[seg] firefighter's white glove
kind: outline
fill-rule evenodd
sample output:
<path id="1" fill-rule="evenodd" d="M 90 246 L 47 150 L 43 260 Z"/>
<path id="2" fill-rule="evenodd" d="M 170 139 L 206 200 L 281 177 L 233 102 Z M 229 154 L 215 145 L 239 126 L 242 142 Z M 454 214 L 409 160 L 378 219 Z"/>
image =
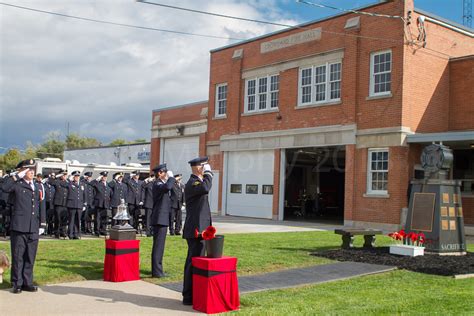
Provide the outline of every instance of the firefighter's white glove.
<path id="1" fill-rule="evenodd" d="M 174 177 L 173 172 L 170 170 L 168 170 L 167 173 L 168 178 Z"/>
<path id="2" fill-rule="evenodd" d="M 101 181 L 102 177 L 101 175 L 95 180 L 100 181 Z"/>
<path id="3" fill-rule="evenodd" d="M 39 235 L 43 235 L 45 231 L 45 229 L 43 228 L 39 228 Z"/>
<path id="4" fill-rule="evenodd" d="M 185 211 L 186 209 L 187 208 L 183 205 L 181 208 L 181 211 Z"/>
<path id="5" fill-rule="evenodd" d="M 16 171 L 14 171 L 10 173 L 9 176 L 11 177 L 15 176 L 18 172 Z"/>
<path id="6" fill-rule="evenodd" d="M 19 172 L 18 171 L 17 177 L 20 179 L 22 179 L 26 174 L 29 169 L 25 169 L 23 170 Z"/>
<path id="7" fill-rule="evenodd" d="M 210 164 L 206 163 L 208 164 L 204 164 L 203 167 L 203 172 L 211 172 L 211 168 Z"/>
<path id="8" fill-rule="evenodd" d="M 143 204 L 143 202 L 139 202 L 139 206 L 142 206 Z"/>

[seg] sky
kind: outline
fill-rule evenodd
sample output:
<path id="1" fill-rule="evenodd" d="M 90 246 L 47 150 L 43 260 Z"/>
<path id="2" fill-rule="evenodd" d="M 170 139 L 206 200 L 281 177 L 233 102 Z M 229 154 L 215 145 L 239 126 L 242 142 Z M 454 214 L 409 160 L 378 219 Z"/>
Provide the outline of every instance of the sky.
<path id="1" fill-rule="evenodd" d="M 133 140 L 140 138 L 151 139 L 151 110 L 177 105 L 207 100 L 209 87 L 209 51 L 235 42 L 231 40 L 182 35 L 89 22 L 0 5 L 0 154 L 11 147 L 24 148 L 27 141 L 37 144 L 43 142 L 50 131 L 58 131 L 64 140 L 67 131 L 100 140 L 104 144 L 118 138 Z M 241 39 L 247 39 L 281 29 L 281 27 L 222 18 L 175 10 L 128 0 L 1 0 L 0 2 L 69 15 L 133 25 Z M 153 2 L 224 14 L 293 25 L 337 14 L 339 11 L 318 8 L 286 0 L 148 0 Z M 462 0 L 415 0 L 415 6 L 458 23 L 462 24 Z M 356 8 L 377 2 L 373 0 L 310 0 L 315 2 L 343 8 Z"/>

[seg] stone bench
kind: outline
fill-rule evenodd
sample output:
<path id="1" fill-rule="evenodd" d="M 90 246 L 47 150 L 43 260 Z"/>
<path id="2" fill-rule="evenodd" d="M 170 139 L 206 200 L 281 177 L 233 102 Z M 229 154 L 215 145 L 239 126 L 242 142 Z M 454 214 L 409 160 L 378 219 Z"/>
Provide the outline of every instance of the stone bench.
<path id="1" fill-rule="evenodd" d="M 349 249 L 353 248 L 354 236 L 359 235 L 364 236 L 364 243 L 363 248 L 370 248 L 374 247 L 375 243 L 375 235 L 380 235 L 384 233 L 380 230 L 362 229 L 335 229 L 335 234 L 342 235 L 342 249 Z"/>

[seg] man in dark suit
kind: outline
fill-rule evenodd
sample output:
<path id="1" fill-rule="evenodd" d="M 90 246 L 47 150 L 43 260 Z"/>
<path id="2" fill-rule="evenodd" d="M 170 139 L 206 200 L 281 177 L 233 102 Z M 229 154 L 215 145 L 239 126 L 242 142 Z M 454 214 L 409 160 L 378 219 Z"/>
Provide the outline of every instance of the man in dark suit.
<path id="1" fill-rule="evenodd" d="M 110 203 L 112 192 L 110 188 L 107 183 L 107 178 L 108 172 L 104 170 L 97 179 L 91 182 L 95 189 L 94 202 L 94 206 L 96 210 L 96 214 L 95 233 L 98 237 L 101 234 L 106 236 L 106 228 L 108 217 L 108 211 L 110 207 Z"/>
<path id="2" fill-rule="evenodd" d="M 165 245 L 165 241 L 167 233 L 167 229 L 169 222 L 169 216 L 171 209 L 170 191 L 171 191 L 175 182 L 175 179 L 172 172 L 167 170 L 166 164 L 161 164 L 153 169 L 157 179 L 154 183 L 152 190 L 153 198 L 153 209 L 151 219 L 151 224 L 153 228 L 152 265 L 152 277 L 165 277 L 162 262 Z"/>
<path id="3" fill-rule="evenodd" d="M 183 296 L 183 305 L 192 305 L 192 257 L 200 256 L 204 256 L 205 252 L 204 243 L 203 239 L 195 237 L 195 232 L 203 232 L 208 226 L 212 225 L 212 221 L 208 196 L 212 186 L 212 180 L 213 174 L 208 163 L 208 157 L 200 157 L 189 161 L 192 170 L 192 174 L 185 187 L 186 217 L 183 232 L 183 236 L 186 240 L 188 245 L 188 251 L 184 269 Z"/>
<path id="4" fill-rule="evenodd" d="M 19 163 L 16 168 L 21 171 L 9 178 L 3 186 L 3 190 L 12 194 L 13 204 L 11 223 L 11 251 L 12 257 L 11 280 L 14 293 L 19 294 L 22 290 L 36 293 L 37 287 L 33 285 L 33 270 L 38 244 L 40 229 L 44 231 L 46 216 L 41 194 L 38 186 L 33 180 L 34 175 L 33 164 L 34 160 L 26 160 Z"/>
<path id="5" fill-rule="evenodd" d="M 125 202 L 127 197 L 128 189 L 128 188 L 126 184 L 122 182 L 123 178 L 123 173 L 119 172 L 113 175 L 113 180 L 108 183 L 109 186 L 112 190 L 111 204 L 112 212 L 112 218 L 116 215 L 118 206 L 123 202 L 121 201 Z M 113 223 L 114 225 L 117 223 Z"/>
<path id="6" fill-rule="evenodd" d="M 171 210 L 169 224 L 169 229 L 170 235 L 180 235 L 182 223 L 182 212 L 181 208 L 183 207 L 184 199 L 184 186 L 181 182 L 182 175 L 178 173 L 175 177 L 176 181 L 171 192 Z"/>
<path id="7" fill-rule="evenodd" d="M 67 206 L 68 182 L 66 178 L 67 176 L 67 171 L 63 170 L 55 179 L 50 179 L 51 183 L 55 188 L 55 192 L 54 201 L 55 211 L 56 229 L 55 234 L 56 238 L 62 237 L 66 237 L 66 231 L 68 216 Z"/>
<path id="8" fill-rule="evenodd" d="M 81 214 L 84 209 L 85 211 L 86 201 L 86 193 L 84 185 L 80 181 L 80 172 L 75 170 L 72 174 L 72 180 L 68 184 L 68 192 L 67 205 L 69 217 L 68 235 L 69 239 L 79 239 L 80 235 L 80 224 Z"/>
<path id="9" fill-rule="evenodd" d="M 154 174 L 153 176 L 152 174 L 149 178 L 145 179 L 143 187 L 143 192 L 144 204 L 143 206 L 145 210 L 145 217 L 146 223 L 145 221 L 146 233 L 147 237 L 151 237 L 152 235 L 151 217 L 153 208 L 153 187 L 155 180 Z"/>
<path id="10" fill-rule="evenodd" d="M 92 172 L 88 171 L 83 174 L 83 178 L 80 182 L 84 185 L 86 193 L 86 209 L 84 212 L 83 220 L 80 225 L 83 227 L 83 232 L 88 234 L 92 233 L 92 221 L 94 214 L 94 209 L 93 205 L 95 190 L 91 184 L 92 178 Z"/>
<path id="11" fill-rule="evenodd" d="M 130 224 L 136 229 L 138 229 L 138 219 L 140 215 L 140 209 L 143 205 L 143 192 L 142 188 L 143 184 L 143 181 L 139 180 L 140 171 L 135 171 L 130 174 L 131 178 L 124 178 L 124 182 L 128 185 L 127 201 L 128 205 L 128 210 L 131 217 Z"/>
<path id="12" fill-rule="evenodd" d="M 46 221 L 47 225 L 46 232 L 47 235 L 53 235 L 55 232 L 55 215 L 54 204 L 55 188 L 48 179 L 54 179 L 55 175 L 53 172 L 52 174 L 48 175 L 48 178 L 44 179 L 43 182 L 44 187 L 45 191 L 46 215 Z"/>

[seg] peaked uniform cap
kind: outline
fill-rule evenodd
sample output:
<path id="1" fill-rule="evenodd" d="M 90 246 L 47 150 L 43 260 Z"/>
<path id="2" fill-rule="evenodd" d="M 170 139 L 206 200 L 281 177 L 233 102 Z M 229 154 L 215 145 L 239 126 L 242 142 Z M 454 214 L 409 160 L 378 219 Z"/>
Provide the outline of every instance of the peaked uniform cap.
<path id="1" fill-rule="evenodd" d="M 193 159 L 187 162 L 191 165 L 189 166 L 196 166 L 200 165 L 204 163 L 207 163 L 209 159 L 206 155 L 205 157 L 200 157 Z"/>

